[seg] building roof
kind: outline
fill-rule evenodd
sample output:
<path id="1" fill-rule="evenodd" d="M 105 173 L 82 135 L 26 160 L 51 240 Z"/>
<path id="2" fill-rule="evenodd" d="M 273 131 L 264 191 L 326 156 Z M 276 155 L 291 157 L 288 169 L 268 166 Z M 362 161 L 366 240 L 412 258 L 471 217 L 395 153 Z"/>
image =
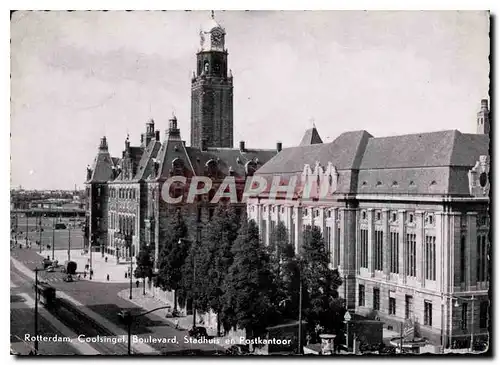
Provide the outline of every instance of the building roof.
<path id="1" fill-rule="evenodd" d="M 376 138 L 370 138 L 367 145 L 366 150 L 361 163 L 360 169 L 397 168 L 451 166 L 473 166 L 479 155 L 487 153 L 487 135 L 479 135 L 463 134 L 456 130 L 445 131 Z"/>
<path id="2" fill-rule="evenodd" d="M 368 139 L 372 137 L 368 132 L 364 131 L 344 132 L 332 142 L 298 146 L 284 149 L 261 168 L 257 171 L 259 175 L 280 173 L 298 173 L 303 171 L 305 163 L 313 166 L 317 162 L 324 166 L 331 162 L 338 170 L 357 169 L 364 152 Z"/>
<path id="3" fill-rule="evenodd" d="M 310 145 L 315 144 L 319 144 L 323 143 L 323 142 L 315 126 L 313 128 L 306 130 L 306 131 L 299 145 L 302 146 Z"/>
<path id="4" fill-rule="evenodd" d="M 291 175 L 301 175 L 307 163 L 313 171 L 317 162 L 324 167 L 330 163 L 340 172 L 336 193 L 382 194 L 412 194 L 457 195 L 466 196 L 470 194 L 467 173 L 473 167 L 480 156 L 489 154 L 489 139 L 488 135 L 463 134 L 456 130 L 444 131 L 376 138 L 365 131 L 358 131 L 343 133 L 330 143 L 304 145 L 285 149 L 258 170 L 257 174 L 267 177 L 280 174 L 286 181 Z"/>
<path id="5" fill-rule="evenodd" d="M 87 183 L 103 183 L 109 180 L 113 177 L 113 171 L 112 169 L 115 164 L 109 153 L 108 148 L 106 137 L 102 137 L 99 146 L 98 153 L 94 159 L 92 166 L 90 167 L 91 172 L 90 176 L 87 176 Z"/>

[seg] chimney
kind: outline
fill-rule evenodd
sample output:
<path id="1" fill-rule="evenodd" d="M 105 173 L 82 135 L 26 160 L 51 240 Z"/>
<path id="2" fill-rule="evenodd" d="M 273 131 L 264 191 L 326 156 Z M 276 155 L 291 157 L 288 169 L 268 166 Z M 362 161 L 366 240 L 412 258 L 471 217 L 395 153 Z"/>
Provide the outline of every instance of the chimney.
<path id="1" fill-rule="evenodd" d="M 155 137 L 156 141 L 160 141 L 160 132 L 161 131 L 157 130 L 155 132 Z"/>
<path id="2" fill-rule="evenodd" d="M 202 139 L 201 144 L 201 149 L 202 151 L 206 151 L 207 149 L 207 143 L 206 139 Z"/>
<path id="3" fill-rule="evenodd" d="M 282 148 L 282 142 L 277 142 L 276 147 L 277 152 L 281 152 Z"/>
<path id="4" fill-rule="evenodd" d="M 240 141 L 239 146 L 240 152 L 245 152 L 245 143 L 244 141 Z"/>

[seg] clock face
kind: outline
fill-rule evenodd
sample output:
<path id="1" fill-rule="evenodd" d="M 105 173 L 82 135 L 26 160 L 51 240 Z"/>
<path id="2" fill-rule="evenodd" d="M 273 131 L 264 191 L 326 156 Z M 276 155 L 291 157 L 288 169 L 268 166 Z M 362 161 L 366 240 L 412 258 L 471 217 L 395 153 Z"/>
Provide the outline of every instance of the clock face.
<path id="1" fill-rule="evenodd" d="M 213 32 L 212 35 L 212 42 L 214 46 L 221 46 L 222 44 L 222 33 L 220 32 Z"/>

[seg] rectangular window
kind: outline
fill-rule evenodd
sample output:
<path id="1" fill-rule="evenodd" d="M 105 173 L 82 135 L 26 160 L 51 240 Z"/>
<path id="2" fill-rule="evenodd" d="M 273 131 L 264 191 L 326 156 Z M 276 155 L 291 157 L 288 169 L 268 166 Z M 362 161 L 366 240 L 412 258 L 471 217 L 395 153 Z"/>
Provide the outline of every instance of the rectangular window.
<path id="1" fill-rule="evenodd" d="M 334 258 L 335 258 L 334 262 L 334 266 L 337 267 L 339 264 L 340 266 L 341 242 L 340 244 L 341 236 L 341 229 L 339 225 L 336 230 L 335 247 Z"/>
<path id="2" fill-rule="evenodd" d="M 460 247 L 460 283 L 464 283 L 466 279 L 466 269 L 465 265 L 466 261 L 466 240 L 465 236 L 461 236 Z"/>
<path id="3" fill-rule="evenodd" d="M 375 258 L 375 270 L 382 271 L 383 269 L 383 231 L 376 230 L 375 233 L 375 248 L 374 252 Z"/>
<path id="4" fill-rule="evenodd" d="M 405 318 L 408 319 L 412 319 L 413 317 L 413 297 L 409 295 L 406 295 L 405 298 Z"/>
<path id="5" fill-rule="evenodd" d="M 490 304 L 486 301 L 484 301 L 480 303 L 480 312 L 479 323 L 479 327 L 483 329 L 483 328 L 487 328 L 488 312 L 488 304 Z"/>
<path id="6" fill-rule="evenodd" d="M 432 326 L 432 303 L 428 301 L 425 301 L 424 304 L 424 325 L 428 326 Z"/>
<path id="7" fill-rule="evenodd" d="M 477 282 L 483 282 L 487 280 L 487 263 L 486 240 L 486 235 L 478 235 L 477 238 Z"/>
<path id="8" fill-rule="evenodd" d="M 408 276 L 415 277 L 416 275 L 416 234 L 406 234 L 406 245 L 405 268 L 405 274 Z"/>
<path id="9" fill-rule="evenodd" d="M 396 299 L 392 297 L 389 297 L 389 315 L 396 315 Z"/>
<path id="10" fill-rule="evenodd" d="M 366 229 L 361 229 L 360 232 L 360 249 L 361 251 L 360 256 L 361 262 L 360 266 L 366 268 L 368 268 L 368 230 Z"/>
<path id="11" fill-rule="evenodd" d="M 397 232 L 391 232 L 391 239 L 390 246 L 391 250 L 390 271 L 392 273 L 399 273 L 399 233 Z"/>
<path id="12" fill-rule="evenodd" d="M 358 305 L 361 306 L 365 306 L 365 286 L 363 285 L 359 285 L 358 294 L 359 292 L 359 301 Z"/>
<path id="13" fill-rule="evenodd" d="M 380 289 L 376 288 L 374 288 L 373 291 L 373 310 L 380 310 Z"/>
<path id="14" fill-rule="evenodd" d="M 212 219 L 214 212 L 214 208 L 209 208 L 209 219 Z"/>
<path id="15" fill-rule="evenodd" d="M 435 281 L 436 279 L 436 237 L 432 236 L 425 236 L 425 279 Z"/>
<path id="16" fill-rule="evenodd" d="M 329 262 L 333 262 L 332 257 L 332 248 L 331 243 L 332 245 L 331 234 L 331 227 L 326 227 L 325 230 L 326 251 L 327 253 Z"/>
<path id="17" fill-rule="evenodd" d="M 262 227 L 261 238 L 264 245 L 265 247 L 267 244 L 267 222 L 264 220 L 263 220 L 261 225 Z"/>
<path id="18" fill-rule="evenodd" d="M 468 321 L 467 319 L 468 315 L 467 313 L 468 309 L 468 303 L 462 303 L 462 314 L 461 327 L 464 331 L 465 330 L 467 329 Z"/>

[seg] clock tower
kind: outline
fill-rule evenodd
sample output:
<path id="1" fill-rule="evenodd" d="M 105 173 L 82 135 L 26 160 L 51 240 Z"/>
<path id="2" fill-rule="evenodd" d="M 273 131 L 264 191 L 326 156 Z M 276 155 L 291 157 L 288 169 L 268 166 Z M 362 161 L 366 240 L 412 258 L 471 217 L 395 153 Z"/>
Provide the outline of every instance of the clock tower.
<path id="1" fill-rule="evenodd" d="M 200 48 L 197 54 L 197 67 L 192 78 L 191 131 L 191 147 L 220 147 L 233 148 L 233 77 L 227 66 L 228 54 L 225 44 L 225 37 L 226 33 L 223 27 L 216 22 L 213 13 L 209 21 L 200 31 Z"/>

